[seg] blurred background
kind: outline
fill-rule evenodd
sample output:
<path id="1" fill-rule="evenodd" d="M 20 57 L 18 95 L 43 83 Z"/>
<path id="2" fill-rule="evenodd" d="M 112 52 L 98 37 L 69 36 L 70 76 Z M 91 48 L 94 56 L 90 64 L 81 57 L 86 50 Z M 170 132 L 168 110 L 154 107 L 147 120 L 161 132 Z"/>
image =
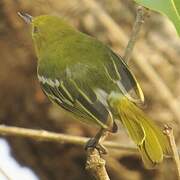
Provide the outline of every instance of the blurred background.
<path id="1" fill-rule="evenodd" d="M 45 14 L 57 15 L 65 17 L 69 22 L 80 30 L 95 37 L 101 41 L 109 45 L 115 51 L 123 56 L 124 51 L 131 33 L 136 14 L 137 5 L 131 0 L 38 0 L 34 1 L 30 0 L 0 0 L 0 93 L 0 123 L 6 125 L 45 130 L 75 135 L 92 137 L 96 133 L 97 129 L 88 126 L 75 121 L 55 107 L 49 101 L 43 94 L 38 83 L 36 76 L 36 65 L 37 61 L 31 39 L 30 29 L 17 15 L 18 11 L 26 12 L 34 16 Z M 139 81 L 146 97 L 146 101 L 144 109 L 155 121 L 161 125 L 168 123 L 172 125 L 175 132 L 177 144 L 179 144 L 180 104 L 180 41 L 170 21 L 166 18 L 154 12 L 152 12 L 144 24 L 129 65 Z M 0 140 L 0 167 L 14 180 L 80 180 L 84 179 L 88 180 L 93 179 L 85 170 L 86 153 L 83 148 L 75 145 L 63 145 L 51 142 L 39 142 L 23 138 L 13 137 L 4 138 L 3 136 Z M 149 171 L 145 169 L 138 154 L 134 154 L 126 151 L 115 151 L 109 150 L 108 156 L 105 156 L 107 169 L 110 176 L 111 180 L 162 180 L 177 179 L 175 166 L 171 159 L 166 159 L 157 169 Z M 120 126 L 118 133 L 110 136 L 109 139 L 118 142 L 128 144 L 132 144 L 126 133 Z"/>

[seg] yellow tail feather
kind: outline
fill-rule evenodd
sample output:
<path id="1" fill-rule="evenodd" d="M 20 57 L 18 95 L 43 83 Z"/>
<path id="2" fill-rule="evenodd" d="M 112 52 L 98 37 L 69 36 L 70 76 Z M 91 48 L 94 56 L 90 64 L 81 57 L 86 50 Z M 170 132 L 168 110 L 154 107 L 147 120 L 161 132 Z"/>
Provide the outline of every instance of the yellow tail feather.
<path id="1" fill-rule="evenodd" d="M 137 145 L 142 157 L 142 159 L 144 163 L 147 168 L 154 168 L 158 163 L 162 162 L 164 154 L 165 155 L 169 155 L 171 154 L 171 150 L 168 139 L 167 138 L 163 133 L 161 129 L 152 121 L 148 118 L 142 110 L 137 107 L 134 103 L 130 101 L 125 97 L 121 96 L 111 103 L 111 105 L 124 126 L 126 128 L 129 135 L 135 143 Z"/>

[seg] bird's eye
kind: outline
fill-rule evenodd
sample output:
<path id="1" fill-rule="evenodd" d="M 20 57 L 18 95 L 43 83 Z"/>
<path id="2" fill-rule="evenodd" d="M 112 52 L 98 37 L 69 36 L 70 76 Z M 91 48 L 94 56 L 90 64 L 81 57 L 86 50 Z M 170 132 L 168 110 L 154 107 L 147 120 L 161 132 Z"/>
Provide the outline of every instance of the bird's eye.
<path id="1" fill-rule="evenodd" d="M 37 26 L 34 26 L 33 31 L 33 33 L 37 33 L 39 30 Z"/>

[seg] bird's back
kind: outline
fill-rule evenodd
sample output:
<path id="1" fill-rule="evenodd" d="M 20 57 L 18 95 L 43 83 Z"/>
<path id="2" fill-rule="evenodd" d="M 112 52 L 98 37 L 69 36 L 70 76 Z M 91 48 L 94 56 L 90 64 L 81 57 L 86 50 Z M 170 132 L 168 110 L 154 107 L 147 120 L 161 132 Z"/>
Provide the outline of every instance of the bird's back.
<path id="1" fill-rule="evenodd" d="M 129 92 L 131 91 L 138 96 L 142 95 L 136 81 L 126 65 L 121 58 L 117 56 L 114 52 L 97 40 L 89 36 L 77 31 L 71 31 L 71 33 L 67 33 L 61 34 L 54 39 L 52 43 L 47 45 L 44 50 L 43 54 L 40 58 L 38 68 L 39 79 L 46 94 L 63 108 L 76 114 L 84 119 L 91 119 L 91 121 L 105 127 L 107 120 L 111 116 L 107 100 L 109 95 L 113 92 L 117 92 L 126 96 L 133 100 L 133 98 Z"/>

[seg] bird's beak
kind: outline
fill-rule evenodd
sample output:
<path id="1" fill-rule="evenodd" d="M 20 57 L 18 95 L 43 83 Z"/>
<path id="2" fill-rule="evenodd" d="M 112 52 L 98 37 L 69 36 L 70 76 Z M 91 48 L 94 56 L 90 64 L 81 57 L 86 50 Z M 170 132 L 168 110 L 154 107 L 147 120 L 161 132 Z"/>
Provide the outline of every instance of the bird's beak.
<path id="1" fill-rule="evenodd" d="M 30 15 L 26 13 L 20 12 L 18 12 L 18 14 L 27 24 L 31 24 L 32 22 L 33 17 Z"/>

